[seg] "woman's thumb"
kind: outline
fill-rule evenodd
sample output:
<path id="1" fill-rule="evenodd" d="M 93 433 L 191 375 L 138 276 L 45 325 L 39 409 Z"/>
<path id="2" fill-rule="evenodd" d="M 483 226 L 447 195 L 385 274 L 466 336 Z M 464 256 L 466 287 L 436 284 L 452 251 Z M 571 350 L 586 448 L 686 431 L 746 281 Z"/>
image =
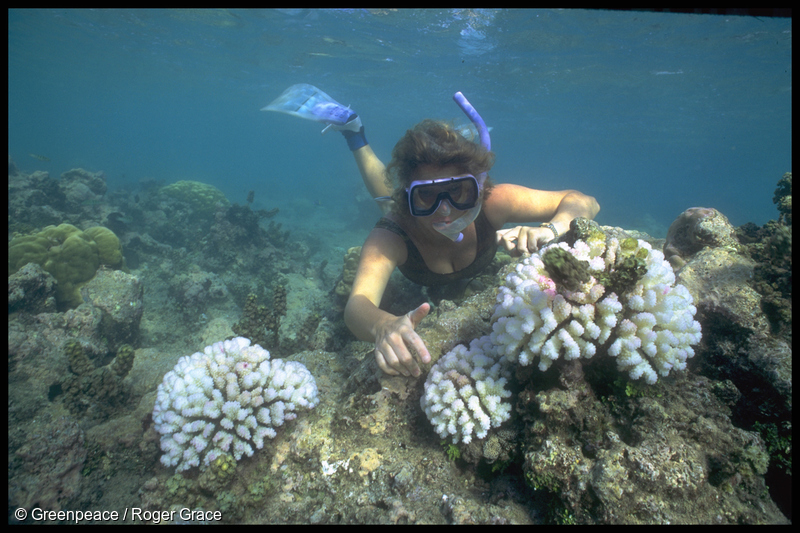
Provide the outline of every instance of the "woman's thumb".
<path id="1" fill-rule="evenodd" d="M 425 302 L 418 307 L 412 311 L 407 315 L 411 321 L 414 329 L 430 311 L 431 307 L 429 303 Z"/>

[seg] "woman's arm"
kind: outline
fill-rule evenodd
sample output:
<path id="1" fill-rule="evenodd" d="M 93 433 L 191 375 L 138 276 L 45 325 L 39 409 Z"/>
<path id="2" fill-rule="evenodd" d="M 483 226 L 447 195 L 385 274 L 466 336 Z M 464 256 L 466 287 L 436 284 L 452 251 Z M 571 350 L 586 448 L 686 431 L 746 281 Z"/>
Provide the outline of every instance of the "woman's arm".
<path id="1" fill-rule="evenodd" d="M 397 235 L 384 229 L 374 229 L 362 248 L 361 257 L 351 293 L 345 309 L 345 322 L 350 330 L 361 340 L 375 342 L 375 354 L 378 365 L 385 372 L 392 375 L 419 376 L 421 372 L 418 365 L 409 348 L 413 349 L 422 363 L 430 363 L 430 356 L 422 340 L 414 330 L 417 325 L 430 311 L 430 305 L 425 303 L 409 313 L 399 317 L 379 309 L 379 304 L 389 278 L 395 267 L 405 261 L 407 252 L 404 241 Z"/>
<path id="2" fill-rule="evenodd" d="M 385 166 L 378 158 L 372 149 L 370 145 L 366 145 L 353 152 L 357 164 L 363 180 L 369 192 L 373 198 L 383 196 L 391 196 L 393 191 L 385 176 Z"/>
<path id="3" fill-rule="evenodd" d="M 500 228 L 507 223 L 519 223 L 544 222 L 552 224 L 559 236 L 567 231 L 572 220 L 577 217 L 594 218 L 601 208 L 594 198 L 574 190 L 552 191 L 543 191 L 512 184 L 501 184 L 494 187 L 486 203 L 486 214 L 494 228 Z M 537 251 L 541 246 L 555 237 L 553 230 L 548 227 L 517 226 L 513 228 L 498 230 L 498 240 L 508 251 L 520 253 Z"/>

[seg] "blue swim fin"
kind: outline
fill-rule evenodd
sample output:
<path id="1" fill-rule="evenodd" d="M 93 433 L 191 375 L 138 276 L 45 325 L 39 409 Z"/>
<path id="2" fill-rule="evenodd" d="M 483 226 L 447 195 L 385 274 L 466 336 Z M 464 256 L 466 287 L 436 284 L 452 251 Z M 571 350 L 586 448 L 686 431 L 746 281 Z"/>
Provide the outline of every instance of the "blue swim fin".
<path id="1" fill-rule="evenodd" d="M 356 113 L 332 99 L 327 93 L 310 84 L 297 84 L 288 88 L 277 98 L 261 110 L 280 112 L 327 124 L 335 129 L 351 129 L 344 126 L 357 118 Z"/>

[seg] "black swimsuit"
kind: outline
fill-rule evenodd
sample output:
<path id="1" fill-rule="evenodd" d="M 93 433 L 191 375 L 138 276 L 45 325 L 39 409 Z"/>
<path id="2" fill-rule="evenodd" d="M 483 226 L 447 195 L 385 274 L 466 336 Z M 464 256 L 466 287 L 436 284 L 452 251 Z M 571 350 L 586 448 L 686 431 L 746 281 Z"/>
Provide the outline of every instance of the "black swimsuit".
<path id="1" fill-rule="evenodd" d="M 475 225 L 477 237 L 477 250 L 475 260 L 465 268 L 451 273 L 444 274 L 432 272 L 425 263 L 424 259 L 416 246 L 403 229 L 395 222 L 383 216 L 374 227 L 390 231 L 400 236 L 406 244 L 407 250 L 407 261 L 397 267 L 405 277 L 414 283 L 425 286 L 442 286 L 460 280 L 474 278 L 492 262 L 498 246 L 496 240 L 496 231 L 486 217 L 482 210 L 475 221 Z"/>

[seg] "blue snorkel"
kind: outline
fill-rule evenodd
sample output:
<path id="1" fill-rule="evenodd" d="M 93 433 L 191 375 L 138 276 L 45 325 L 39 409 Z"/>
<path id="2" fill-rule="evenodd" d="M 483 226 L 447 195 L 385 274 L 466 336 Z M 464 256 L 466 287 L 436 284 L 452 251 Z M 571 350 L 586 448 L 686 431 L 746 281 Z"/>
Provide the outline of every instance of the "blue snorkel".
<path id="1" fill-rule="evenodd" d="M 434 224 L 434 229 L 449 238 L 455 242 L 459 242 L 463 239 L 463 235 L 462 231 L 472 223 L 477 217 L 480 211 L 483 202 L 480 199 L 477 204 L 466 212 L 463 216 L 450 223 L 440 223 Z M 478 131 L 481 145 L 488 151 L 492 148 L 488 129 L 480 115 L 460 91 L 454 94 L 453 99 L 472 122 Z M 487 176 L 487 172 L 483 172 L 476 176 L 480 190 L 482 190 L 484 182 Z"/>
<path id="2" fill-rule="evenodd" d="M 487 151 L 491 151 L 491 142 L 488 128 L 479 114 L 462 93 L 459 91 L 454 94 L 453 99 L 472 122 L 478 130 L 481 144 Z"/>

